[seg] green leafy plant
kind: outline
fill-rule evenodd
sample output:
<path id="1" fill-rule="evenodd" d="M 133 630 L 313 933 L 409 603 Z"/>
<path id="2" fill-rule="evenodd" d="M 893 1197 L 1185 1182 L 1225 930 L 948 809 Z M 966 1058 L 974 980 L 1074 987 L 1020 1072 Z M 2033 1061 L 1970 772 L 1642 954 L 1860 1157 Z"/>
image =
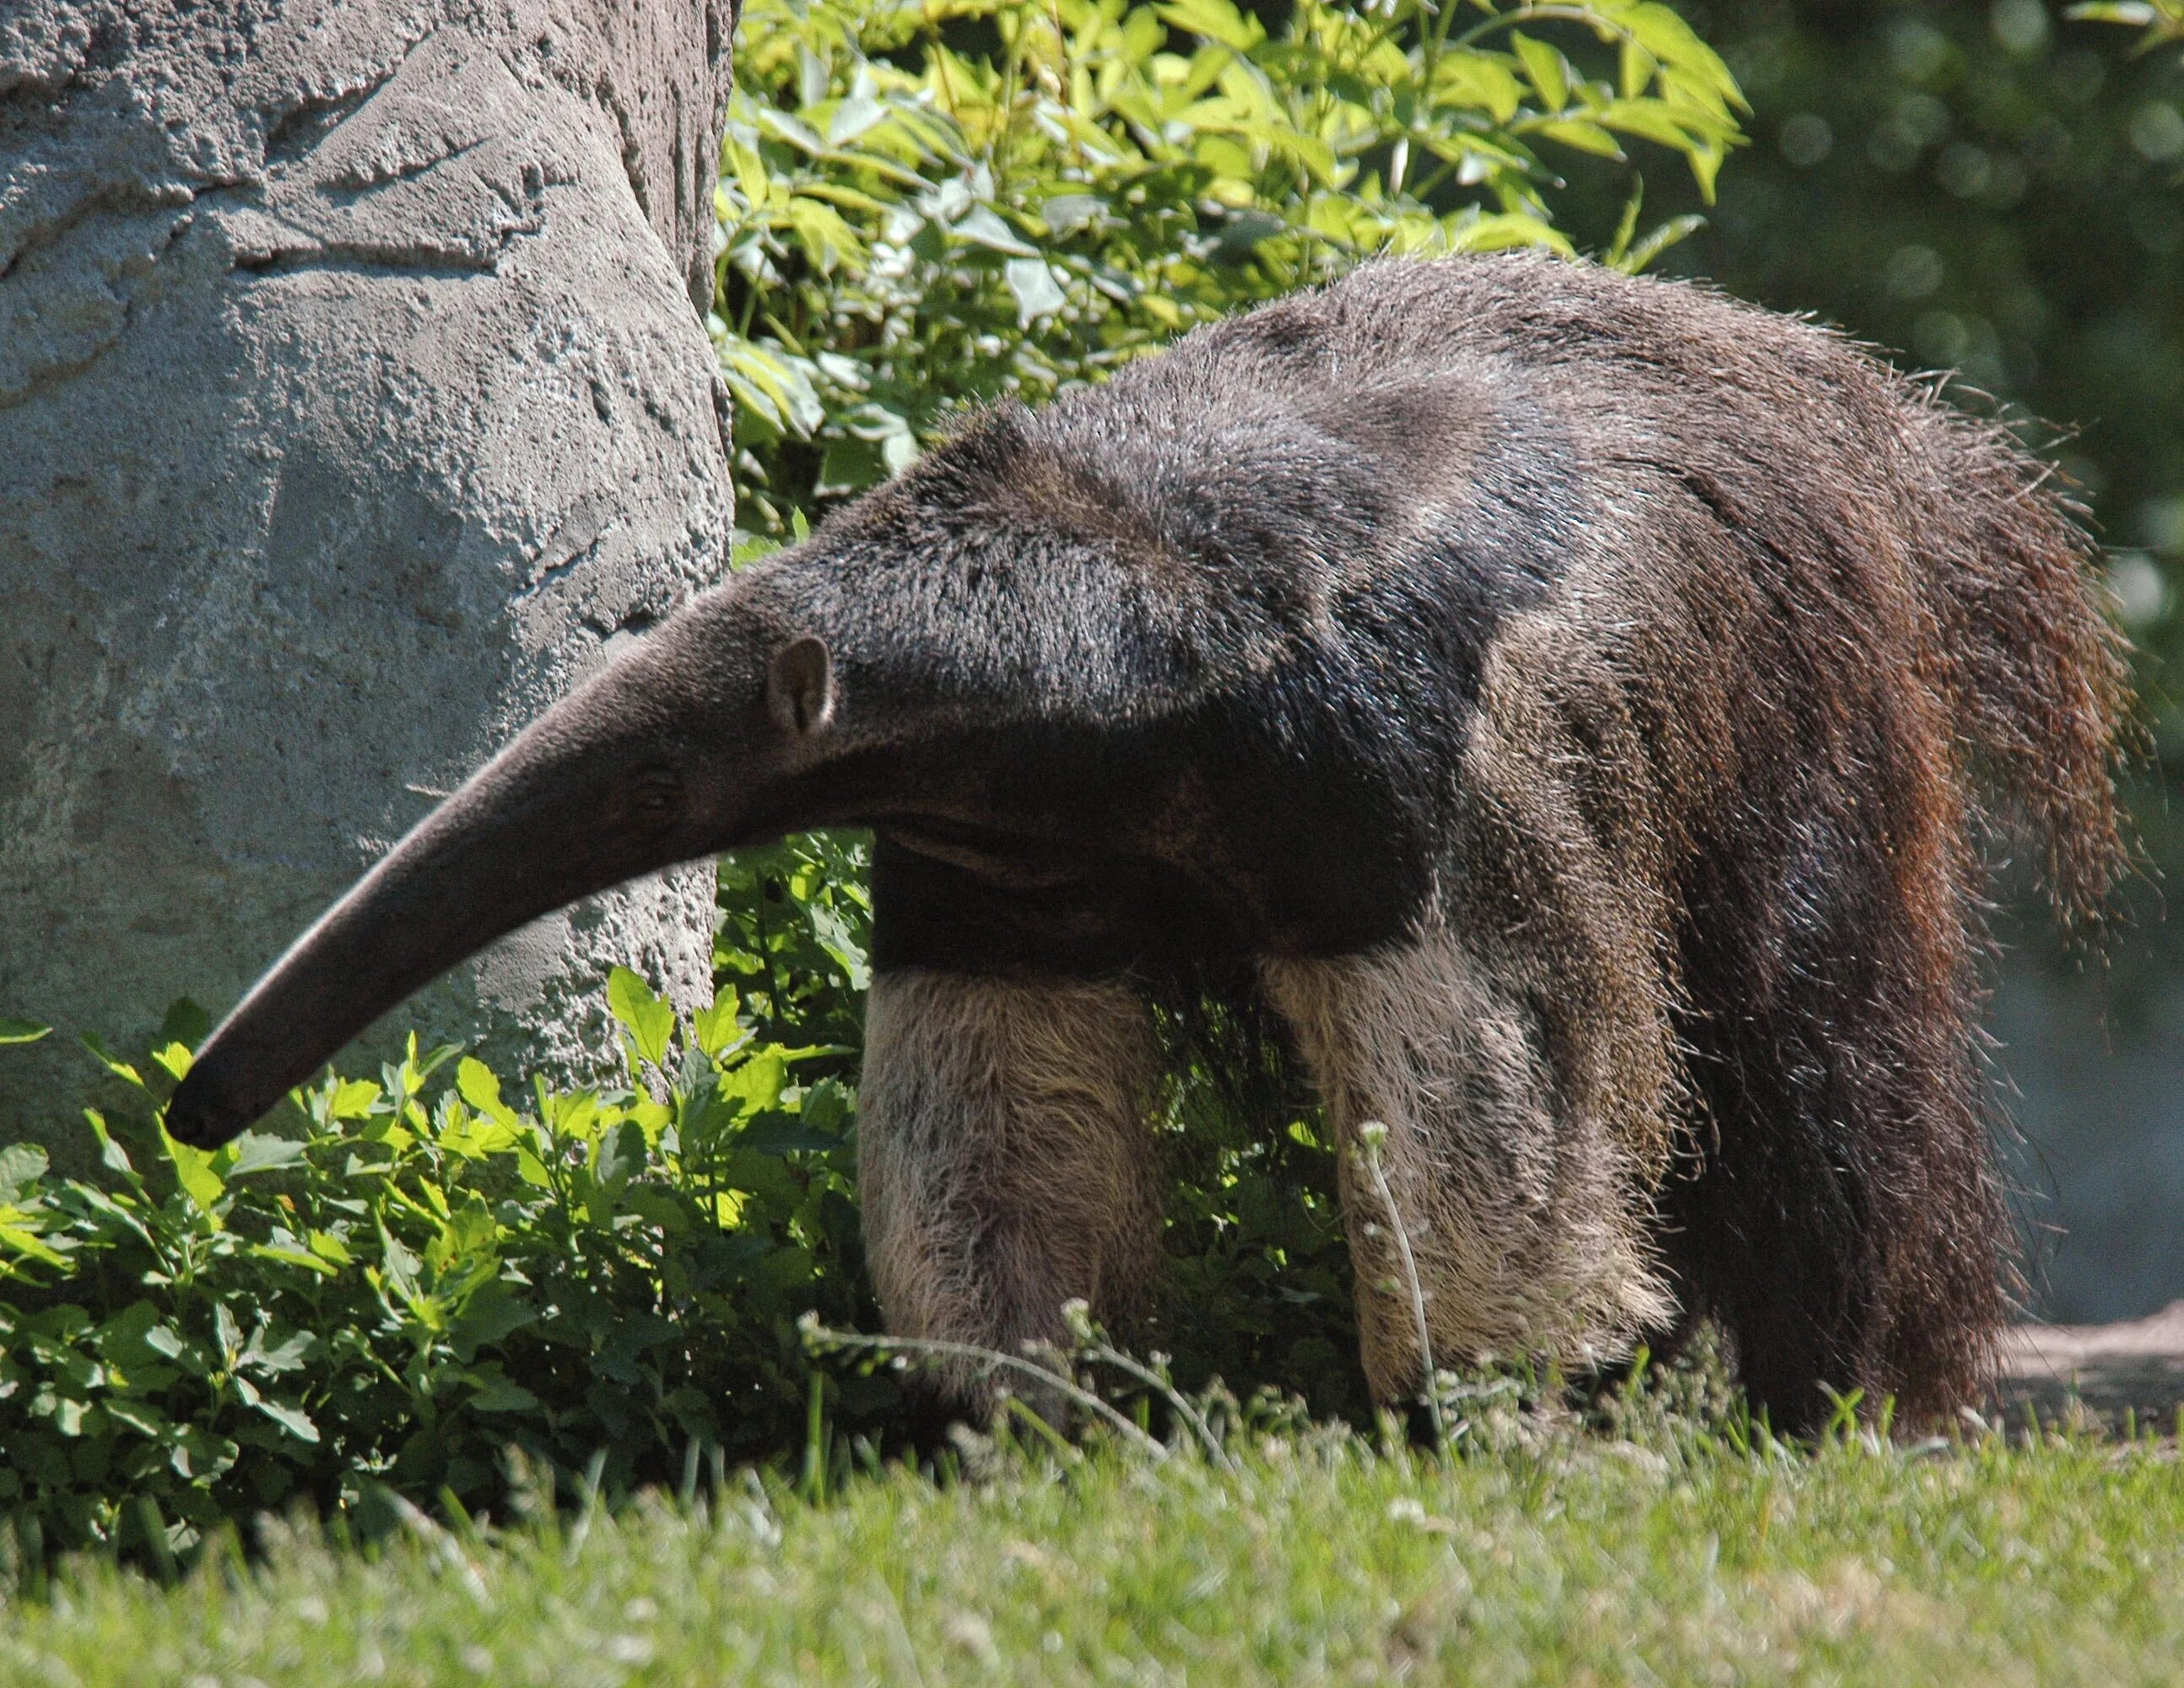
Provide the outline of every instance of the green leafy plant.
<path id="1" fill-rule="evenodd" d="M 92 1048 L 131 1102 L 86 1119 L 102 1152 L 98 1177 L 58 1178 L 35 1146 L 0 1151 L 0 1546 L 36 1562 L 55 1550 L 99 1546 L 164 1565 L 192 1555 L 219 1527 L 300 1501 L 377 1531 L 420 1506 L 456 1516 L 506 1506 L 510 1452 L 573 1494 L 683 1486 L 733 1461 L 840 1461 L 855 1437 L 883 1445 L 903 1423 L 895 1375 L 815 1361 L 799 1319 L 844 1330 L 877 1327 L 853 1201 L 855 1049 L 870 934 L 861 838 L 801 838 L 724 861 L 716 1000 L 683 1017 L 632 972 L 617 969 L 607 986 L 627 1083 L 602 1090 L 518 1088 L 455 1049 L 409 1050 L 374 1079 L 328 1076 L 262 1128 L 209 1154 L 166 1137 L 158 1111 L 208 1028 L 203 1012 L 180 1003 L 142 1061 Z M 1320 1412 L 1366 1413 L 1356 1373 L 1330 1161 L 1301 1111 L 1287 1134 L 1246 1131 L 1203 1067 L 1182 1059 L 1164 1121 L 1177 1173 L 1174 1294 L 1139 1338 L 1177 1351 L 1174 1378 L 1281 1385 Z"/>
<path id="2" fill-rule="evenodd" d="M 138 1101 L 127 1117 L 92 1114 L 105 1176 L 58 1180 L 31 1146 L 0 1153 L 0 1506 L 21 1543 L 130 1547 L 159 1562 L 190 1551 L 216 1525 L 302 1499 L 372 1522 L 399 1497 L 459 1509 L 496 1503 L 510 1447 L 572 1485 L 672 1483 L 695 1462 L 761 1458 L 797 1442 L 812 1385 L 794 1320 L 805 1312 L 869 1324 L 846 1151 L 853 1107 L 835 1045 L 783 1044 L 729 991 L 686 1022 L 633 974 L 617 970 L 608 993 L 625 1045 L 628 1089 L 513 1094 L 479 1061 L 415 1046 L 374 1080 L 331 1078 L 297 1095 L 279 1133 L 251 1132 L 213 1154 L 167 1139 L 155 1117 L 203 1023 L 185 1010 L 142 1067 L 101 1055 Z M 894 1403 L 891 1380 L 844 1378 L 833 1392 L 834 1423 L 848 1429 L 874 1421 Z"/>
<path id="3" fill-rule="evenodd" d="M 2184 43 L 2184 0 L 2088 0 L 2087 3 L 2069 6 L 2064 14 L 2069 18 L 2125 25 L 2144 31 L 2138 50 L 2148 53 L 2169 45 Z"/>
<path id="4" fill-rule="evenodd" d="M 907 464 L 961 406 L 1094 379 L 1193 325 L 1334 275 L 1370 255 L 1572 244 L 1555 220 L 1563 167 L 1590 159 L 1627 167 L 1626 148 L 1664 153 L 1691 172 L 1706 197 L 1737 131 L 1741 97 L 1723 64 L 1673 9 L 1649 0 L 1505 5 L 1394 0 L 1358 8 L 1301 0 L 1278 36 L 1228 0 L 1064 0 L 1036 8 L 989 0 L 756 0 L 746 8 L 719 200 L 723 231 L 716 342 L 737 405 L 740 508 L 754 527 L 782 533 L 794 513 L 874 484 Z M 1635 174 L 1624 220 L 1603 255 L 1627 269 L 1642 268 L 1695 225 L 1680 217 L 1642 233 Z"/>

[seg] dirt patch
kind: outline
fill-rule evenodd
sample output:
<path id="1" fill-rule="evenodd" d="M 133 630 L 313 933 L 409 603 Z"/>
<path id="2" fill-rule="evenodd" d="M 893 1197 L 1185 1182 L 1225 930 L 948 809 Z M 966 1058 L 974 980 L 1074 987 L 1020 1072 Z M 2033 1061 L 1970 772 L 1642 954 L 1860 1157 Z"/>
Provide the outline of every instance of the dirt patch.
<path id="1" fill-rule="evenodd" d="M 2114 1427 L 2131 1417 L 2140 1428 L 2176 1429 L 2184 1409 L 2184 1300 L 2142 1320 L 2095 1326 L 2021 1325 L 2006 1334 L 1998 1373 L 1998 1391 L 2008 1423 L 2021 1423 L 2028 1408 L 2036 1411 L 2043 1422 L 2069 1415 L 2081 1407 Z"/>

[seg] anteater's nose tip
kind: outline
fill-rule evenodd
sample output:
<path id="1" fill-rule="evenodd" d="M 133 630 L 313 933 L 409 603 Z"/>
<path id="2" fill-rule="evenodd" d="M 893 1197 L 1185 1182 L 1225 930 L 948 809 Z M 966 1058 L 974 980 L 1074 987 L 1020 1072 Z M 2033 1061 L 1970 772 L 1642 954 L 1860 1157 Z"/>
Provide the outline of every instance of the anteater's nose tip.
<path id="1" fill-rule="evenodd" d="M 164 1122 L 167 1133 L 178 1141 L 202 1149 L 214 1149 L 233 1139 L 248 1122 L 233 1105 L 217 1082 L 216 1070 L 200 1065 L 191 1068 L 168 1103 Z"/>

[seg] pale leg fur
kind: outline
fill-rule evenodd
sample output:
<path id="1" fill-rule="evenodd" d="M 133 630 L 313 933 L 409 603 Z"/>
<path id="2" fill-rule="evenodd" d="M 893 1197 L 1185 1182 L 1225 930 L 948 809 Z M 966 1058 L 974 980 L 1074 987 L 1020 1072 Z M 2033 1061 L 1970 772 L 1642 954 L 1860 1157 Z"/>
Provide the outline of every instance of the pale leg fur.
<path id="1" fill-rule="evenodd" d="M 1158 1158 L 1149 1124 L 1157 1071 L 1151 1019 L 1144 1001 L 1120 984 L 1036 983 L 905 968 L 876 977 L 868 999 L 859 1131 L 860 1183 L 867 1255 L 889 1332 L 1019 1353 L 1024 1343 L 1063 1339 L 1062 1304 L 1081 1296 L 1106 1323 L 1129 1318 L 1146 1297 L 1161 1253 Z M 991 1390 L 969 1362 L 943 1366 L 935 1375 L 943 1389 L 967 1407 L 990 1404 Z"/>
<path id="2" fill-rule="evenodd" d="M 1644 1201 L 1612 1126 L 1562 1106 L 1531 1016 L 1444 931 L 1431 928 L 1407 944 L 1362 955 L 1323 960 L 1267 960 L 1262 973 L 1270 1000 L 1288 1019 L 1324 1099 L 1338 1148 L 1341 1196 L 1356 1271 L 1362 1362 L 1375 1398 L 1389 1404 L 1415 1396 L 1424 1379 L 1411 1302 L 1384 1202 L 1353 1156 L 1361 1124 L 1384 1122 L 1383 1170 L 1413 1247 L 1436 1363 L 1537 1356 L 1577 1370 L 1626 1355 L 1639 1331 L 1666 1322 L 1674 1306 L 1635 1223 Z"/>

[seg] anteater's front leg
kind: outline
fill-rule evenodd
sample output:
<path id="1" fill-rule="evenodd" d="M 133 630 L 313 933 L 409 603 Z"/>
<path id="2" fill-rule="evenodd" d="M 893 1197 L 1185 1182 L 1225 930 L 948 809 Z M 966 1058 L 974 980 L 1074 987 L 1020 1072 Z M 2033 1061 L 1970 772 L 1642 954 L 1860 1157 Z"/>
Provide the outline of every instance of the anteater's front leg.
<path id="1" fill-rule="evenodd" d="M 1022 980 L 911 967 L 879 972 L 870 990 L 859 1132 L 860 1180 L 866 1247 L 884 1318 L 891 1333 L 1020 1354 L 1025 1343 L 1061 1340 L 1063 1303 L 1082 1297 L 1103 1322 L 1128 1318 L 1143 1301 L 1160 1256 L 1160 1189 L 1149 1118 L 1156 1070 L 1152 1026 L 1145 1002 L 1119 983 Z M 991 1388 L 975 1363 L 954 1362 L 933 1373 L 955 1406 L 976 1412 L 991 1405 Z"/>

